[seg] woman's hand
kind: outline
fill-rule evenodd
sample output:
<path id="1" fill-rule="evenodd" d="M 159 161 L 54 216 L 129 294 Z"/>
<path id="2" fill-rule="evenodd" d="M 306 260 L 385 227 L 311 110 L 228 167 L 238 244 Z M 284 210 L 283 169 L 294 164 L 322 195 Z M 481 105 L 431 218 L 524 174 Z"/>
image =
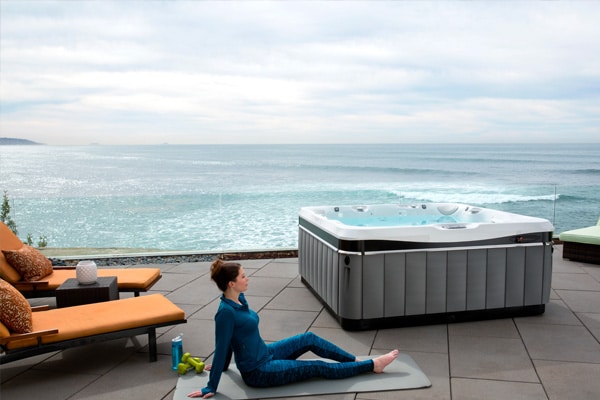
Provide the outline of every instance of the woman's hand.
<path id="1" fill-rule="evenodd" d="M 210 392 L 205 395 L 202 394 L 202 391 L 195 391 L 188 394 L 187 397 L 193 398 L 197 398 L 200 397 L 206 399 L 211 397 L 214 396 L 214 393 Z"/>
<path id="2" fill-rule="evenodd" d="M 197 391 L 195 391 L 188 394 L 187 397 L 194 398 L 199 398 L 197 397 L 206 398 L 204 399 L 214 396 L 214 393 L 212 392 L 206 393 L 208 394 L 203 395 L 201 390 Z M 204 369 L 206 371 L 210 371 L 212 367 L 212 364 L 207 364 Z"/>

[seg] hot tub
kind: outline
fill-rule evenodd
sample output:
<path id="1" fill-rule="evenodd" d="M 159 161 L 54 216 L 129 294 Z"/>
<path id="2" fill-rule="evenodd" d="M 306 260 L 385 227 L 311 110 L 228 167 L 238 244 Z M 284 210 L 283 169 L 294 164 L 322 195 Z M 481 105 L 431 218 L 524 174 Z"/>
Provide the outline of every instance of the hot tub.
<path id="1" fill-rule="evenodd" d="M 456 203 L 411 204 L 304 207 L 299 212 L 299 267 L 302 280 L 325 305 L 346 330 L 358 330 L 540 314 L 549 300 L 552 268 L 552 224 L 544 219 Z"/>

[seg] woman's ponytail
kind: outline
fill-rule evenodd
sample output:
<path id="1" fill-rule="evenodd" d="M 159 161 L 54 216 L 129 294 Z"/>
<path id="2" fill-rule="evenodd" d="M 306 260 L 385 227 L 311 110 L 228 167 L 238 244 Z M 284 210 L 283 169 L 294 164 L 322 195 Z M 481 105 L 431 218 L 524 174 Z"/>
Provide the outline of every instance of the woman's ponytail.
<path id="1" fill-rule="evenodd" d="M 242 265 L 236 262 L 228 262 L 218 258 L 211 265 L 210 272 L 211 278 L 217 285 L 222 292 L 226 292 L 229 281 L 236 281 L 241 266 Z"/>

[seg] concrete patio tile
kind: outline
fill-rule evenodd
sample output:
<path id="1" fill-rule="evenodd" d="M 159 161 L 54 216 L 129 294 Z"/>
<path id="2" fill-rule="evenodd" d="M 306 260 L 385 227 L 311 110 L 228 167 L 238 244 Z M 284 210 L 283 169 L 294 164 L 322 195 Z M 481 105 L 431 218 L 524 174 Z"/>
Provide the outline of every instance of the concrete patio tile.
<path id="1" fill-rule="evenodd" d="M 200 308 L 192 313 L 188 313 L 185 308 L 181 305 L 179 306 L 186 311 L 186 317 L 189 321 L 189 319 L 214 320 L 214 317 L 218 309 L 220 302 L 220 298 L 215 298 L 214 300 L 205 305 L 198 305 Z M 253 309 L 255 309 L 252 301 L 251 305 Z"/>
<path id="2" fill-rule="evenodd" d="M 402 352 L 409 353 L 415 351 L 427 352 L 448 353 L 448 334 L 447 325 L 435 325 L 411 327 L 386 329 L 379 330 L 375 339 L 373 347 L 379 349 L 398 349 Z"/>
<path id="3" fill-rule="evenodd" d="M 287 257 L 283 258 L 277 258 L 276 260 L 277 262 L 288 263 L 294 263 L 298 264 L 299 262 L 299 261 L 298 257 Z"/>
<path id="4" fill-rule="evenodd" d="M 590 275 L 584 272 L 585 273 L 553 273 L 552 278 L 552 287 L 556 290 L 579 290 L 600 291 L 600 283 L 594 279 L 590 279 Z"/>
<path id="5" fill-rule="evenodd" d="M 273 259 L 249 259 L 245 260 L 238 260 L 240 261 L 233 260 L 231 261 L 238 262 L 243 266 L 245 270 L 257 270 L 262 268 L 273 261 Z"/>
<path id="6" fill-rule="evenodd" d="M 312 325 L 313 327 L 332 328 L 340 328 L 340 324 L 327 309 L 323 308 L 318 317 Z"/>
<path id="7" fill-rule="evenodd" d="M 576 273 L 585 274 L 584 266 L 585 264 L 575 262 L 567 261 L 555 255 L 553 258 L 553 273 Z"/>
<path id="8" fill-rule="evenodd" d="M 320 301 L 315 298 L 307 288 L 292 288 L 288 287 L 284 289 L 267 304 L 266 308 L 269 309 L 290 310 L 309 311 L 317 311 L 319 312 L 324 308 Z"/>
<path id="9" fill-rule="evenodd" d="M 197 276 L 208 276 L 210 270 L 211 262 L 199 262 L 187 263 L 183 262 L 185 263 L 170 264 L 174 267 L 163 270 L 162 264 L 160 268 L 165 272 L 174 273 L 180 273 L 193 274 Z"/>
<path id="10" fill-rule="evenodd" d="M 518 339 L 475 336 L 449 336 L 449 346 L 450 372 L 452 377 L 471 378 L 538 383 L 538 379 L 523 343 Z"/>
<path id="11" fill-rule="evenodd" d="M 429 388 L 383 392 L 361 393 L 357 393 L 357 399 L 388 400 L 450 400 L 450 385 L 448 365 L 448 354 L 412 352 L 408 353 L 421 369 L 433 385 Z"/>
<path id="12" fill-rule="evenodd" d="M 302 278 L 299 276 L 298 276 L 287 286 L 292 287 L 308 287 L 302 282 Z"/>
<path id="13" fill-rule="evenodd" d="M 534 364 L 550 400 L 562 400 L 566 399 L 589 400 L 598 400 L 600 392 L 600 364 L 550 361 L 544 360 L 534 360 Z"/>
<path id="14" fill-rule="evenodd" d="M 600 291 L 587 291 L 565 290 L 555 290 L 560 297 L 567 305 L 571 310 L 577 313 L 580 312 L 598 312 L 600 309 Z"/>
<path id="15" fill-rule="evenodd" d="M 186 273 L 178 273 L 164 272 L 162 277 L 152 288 L 152 290 L 163 291 L 173 291 L 178 289 L 193 281 L 202 279 L 203 276 L 194 274 Z"/>
<path id="16" fill-rule="evenodd" d="M 583 270 L 588 274 L 593 277 L 596 281 L 600 282 L 600 265 L 595 265 L 593 266 L 587 266 L 583 267 Z"/>
<path id="17" fill-rule="evenodd" d="M 452 398 L 463 400 L 479 400 L 483 399 L 490 400 L 503 400 L 508 399 L 517 400 L 548 400 L 542 385 L 535 383 L 513 382 L 476 379 L 452 378 Z"/>
<path id="18" fill-rule="evenodd" d="M 577 315 L 580 319 L 584 325 L 591 333 L 596 339 L 596 340 L 600 342 L 600 313 L 578 313 Z"/>
<path id="19" fill-rule="evenodd" d="M 36 367 L 40 363 L 58 353 L 59 352 L 50 352 L 50 353 L 34 356 L 12 362 L 1 367 L 0 377 L 0 381 L 2 384 L 29 369 Z M 2 393 L 2 389 L 0 386 L 0 396 Z"/>
<path id="20" fill-rule="evenodd" d="M 252 276 L 284 277 L 285 278 L 296 278 L 299 273 L 298 265 L 293 263 L 273 261 L 254 273 Z"/>
<path id="21" fill-rule="evenodd" d="M 198 304 L 179 304 L 178 306 L 184 311 L 186 319 L 189 319 L 205 306 Z"/>
<path id="22" fill-rule="evenodd" d="M 193 280 L 173 291 L 167 295 L 167 298 L 178 305 L 185 304 L 191 304 L 202 305 L 210 303 L 211 301 L 220 296 L 221 293 L 213 282 L 207 279 L 201 277 Z"/>
<path id="23" fill-rule="evenodd" d="M 122 338 L 105 342 L 92 344 L 78 348 L 73 348 L 57 353 L 43 362 L 35 366 L 35 369 L 51 371 L 61 371 L 65 373 L 80 374 L 95 374 L 102 375 L 114 368 L 114 365 L 122 362 L 147 345 L 147 341 L 141 342 L 137 341 L 136 338 Z M 82 362 L 82 360 L 93 360 L 93 362 Z M 146 357 L 148 353 L 143 353 Z"/>
<path id="24" fill-rule="evenodd" d="M 70 374 L 64 373 L 59 370 L 50 371 L 46 370 L 29 369 L 29 370 L 5 383 L 2 384 L 1 393 L 3 400 L 31 399 L 58 400 L 70 399 L 80 391 L 83 390 L 101 377 L 101 375 L 89 374 Z"/>
<path id="25" fill-rule="evenodd" d="M 171 370 L 170 365 L 162 362 L 148 363 L 144 355 L 136 354 L 128 359 L 123 363 L 119 364 L 112 370 L 87 386 L 72 397 L 73 400 L 85 399 L 90 400 L 103 400 L 126 399 L 130 400 L 159 399 L 164 397 L 172 391 L 176 385 L 178 376 L 176 371 Z M 144 368 L 139 367 L 145 361 Z"/>
<path id="26" fill-rule="evenodd" d="M 249 281 L 249 287 L 245 295 L 266 296 L 275 296 L 285 288 L 293 279 L 291 278 L 265 277 L 254 276 L 250 276 Z"/>
<path id="27" fill-rule="evenodd" d="M 517 321 L 517 325 L 523 339 L 523 341 L 532 359 L 581 362 L 600 363 L 600 344 L 590 333 L 585 327 L 581 326 L 557 325 L 535 324 Z"/>
<path id="28" fill-rule="evenodd" d="M 181 263 L 166 263 L 162 264 L 138 264 L 129 266 L 133 268 L 144 267 L 152 268 L 156 267 L 160 268 L 162 273 L 168 272 L 172 270 L 177 268 Z M 196 264 L 201 264 L 199 263 L 193 263 Z"/>
<path id="29" fill-rule="evenodd" d="M 54 297 L 44 297 L 42 298 L 36 298 L 28 299 L 29 302 L 31 306 L 42 306 L 47 305 L 52 308 L 56 308 L 56 298 Z M 122 298 L 123 293 L 118 293 L 120 294 L 120 298 Z"/>
<path id="30" fill-rule="evenodd" d="M 371 354 L 372 346 L 375 335 L 375 331 L 356 331 L 354 332 L 346 331 L 340 328 L 319 328 L 311 327 L 309 330 L 319 336 L 333 343 L 351 353 L 358 356 Z"/>
<path id="31" fill-rule="evenodd" d="M 259 312 L 260 320 L 260 329 L 262 338 L 266 341 L 275 341 L 307 331 L 314 320 L 316 319 L 318 312 L 309 311 L 275 310 L 264 309 Z"/>
<path id="32" fill-rule="evenodd" d="M 519 338 L 518 332 L 512 319 L 508 318 L 503 319 L 490 320 L 448 324 L 448 335 L 477 336 L 501 337 L 508 338 Z"/>
<path id="33" fill-rule="evenodd" d="M 581 322 L 562 300 L 556 299 L 557 300 L 552 300 L 546 304 L 544 313 L 539 315 L 526 317 L 519 317 L 514 319 L 515 321 L 520 322 L 568 325 L 581 325 Z"/>

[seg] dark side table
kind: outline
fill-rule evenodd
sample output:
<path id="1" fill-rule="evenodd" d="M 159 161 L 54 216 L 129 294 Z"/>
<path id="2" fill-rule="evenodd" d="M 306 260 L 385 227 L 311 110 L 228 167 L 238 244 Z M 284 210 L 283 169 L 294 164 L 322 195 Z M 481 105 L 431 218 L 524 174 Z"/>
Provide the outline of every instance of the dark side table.
<path id="1" fill-rule="evenodd" d="M 117 277 L 99 277 L 96 283 L 88 285 L 80 285 L 76 278 L 67 279 L 63 284 L 56 289 L 56 304 L 58 308 L 80 305 L 85 304 L 115 300 L 119 299 L 119 295 L 117 285 Z"/>

